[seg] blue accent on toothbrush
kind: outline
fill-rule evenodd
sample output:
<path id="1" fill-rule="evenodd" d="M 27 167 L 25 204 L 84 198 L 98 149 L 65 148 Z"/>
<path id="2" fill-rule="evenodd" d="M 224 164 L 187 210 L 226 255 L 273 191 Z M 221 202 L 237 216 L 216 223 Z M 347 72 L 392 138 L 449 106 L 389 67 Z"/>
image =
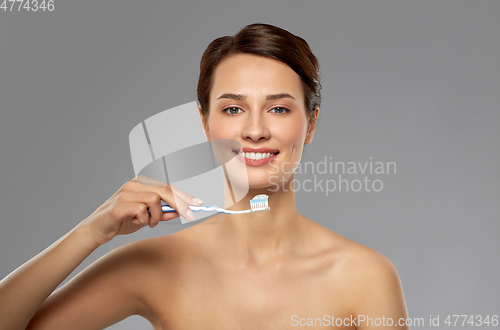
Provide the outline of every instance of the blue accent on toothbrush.
<path id="1" fill-rule="evenodd" d="M 195 206 L 189 205 L 189 207 L 192 211 L 199 212 L 197 211 L 208 212 L 213 212 L 229 214 L 238 214 L 249 213 L 253 212 L 270 210 L 268 203 L 268 199 L 269 195 L 261 194 L 254 197 L 250 202 L 251 209 L 247 210 L 238 211 L 234 211 L 225 209 L 215 206 Z M 164 213 L 169 212 L 178 212 L 168 205 L 162 205 L 162 210 Z"/>

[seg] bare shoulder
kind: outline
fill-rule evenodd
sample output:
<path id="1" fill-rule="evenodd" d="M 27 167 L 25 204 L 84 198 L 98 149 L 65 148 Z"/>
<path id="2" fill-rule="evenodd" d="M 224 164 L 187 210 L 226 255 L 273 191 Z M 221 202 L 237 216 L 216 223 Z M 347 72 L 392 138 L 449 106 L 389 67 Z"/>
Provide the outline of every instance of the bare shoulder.
<path id="1" fill-rule="evenodd" d="M 205 230 L 201 230 L 197 224 L 196 226 L 185 228 L 175 233 L 137 241 L 130 243 L 119 248 L 110 253 L 109 259 L 115 259 L 125 267 L 130 268 L 130 272 L 141 272 L 143 276 L 146 271 L 150 276 L 152 272 L 161 273 L 162 278 L 180 271 L 187 265 L 186 261 L 190 260 L 200 249 L 199 247 L 205 239 L 207 235 Z"/>
<path id="2" fill-rule="evenodd" d="M 136 299 L 138 296 L 138 290 L 141 286 L 141 278 L 144 278 L 156 270 L 158 266 L 164 264 L 166 259 L 175 254 L 175 246 L 167 236 L 159 237 L 136 241 L 119 247 L 107 253 L 92 264 L 76 276 L 65 286 L 54 293 L 62 294 L 66 291 L 70 292 L 80 288 L 86 288 L 87 292 L 89 287 L 96 288 L 100 288 L 105 291 L 115 291 L 121 293 L 116 295 L 125 298 Z M 130 281 L 131 277 L 137 279 L 136 281 Z"/>
<path id="3" fill-rule="evenodd" d="M 181 232 L 141 240 L 130 243 L 120 247 L 110 252 L 104 257 L 103 264 L 118 266 L 122 272 L 127 272 L 127 274 L 147 275 L 152 272 L 163 272 L 165 268 L 172 269 L 175 263 L 182 261 L 182 257 L 188 253 L 189 247 L 188 241 L 189 236 L 184 233 L 180 235 Z"/>
<path id="4" fill-rule="evenodd" d="M 397 271 L 393 263 L 385 256 L 381 253 L 367 246 L 366 246 L 343 237 L 339 240 L 342 245 L 339 249 L 341 256 L 339 264 L 343 274 L 353 281 L 355 281 L 357 286 L 367 283 L 383 280 L 394 281 L 398 276 Z"/>
<path id="5" fill-rule="evenodd" d="M 318 224 L 318 231 L 327 245 L 329 253 L 334 261 L 332 265 L 331 280 L 335 282 L 337 288 L 341 288 L 343 299 L 353 313 L 361 313 L 373 310 L 381 306 L 389 306 L 386 310 L 398 315 L 404 315 L 406 309 L 399 275 L 395 266 L 389 259 L 381 253 L 369 247 L 346 238 Z"/>
<path id="6" fill-rule="evenodd" d="M 148 307 L 145 298 L 144 289 L 149 285 L 150 275 L 158 274 L 158 268 L 165 264 L 164 260 L 174 253 L 175 244 L 165 248 L 172 241 L 161 237 L 139 241 L 122 246 L 106 254 L 93 263 L 49 296 L 32 318 L 28 328 L 33 329 L 85 329 L 104 328 L 134 314 L 148 316 Z"/>
<path id="7" fill-rule="evenodd" d="M 318 236 L 323 238 L 320 240 L 326 242 L 325 245 L 333 256 L 335 254 L 335 267 L 339 268 L 339 273 L 344 277 L 357 280 L 364 279 L 370 279 L 374 277 L 390 277 L 397 276 L 397 272 L 395 267 L 389 259 L 381 253 L 369 247 L 349 239 L 318 224 L 316 230 L 320 233 Z"/>
<path id="8" fill-rule="evenodd" d="M 337 267 L 335 273 L 341 284 L 345 303 L 353 315 L 365 315 L 375 318 L 379 318 L 388 317 L 395 321 L 408 316 L 402 287 L 399 275 L 397 270 L 393 263 L 385 256 L 381 253 L 371 248 L 343 237 L 334 233 L 336 243 L 335 244 L 338 257 Z M 369 328 L 364 324 L 360 324 L 359 329 Z M 407 329 L 407 326 L 399 326 L 398 329 Z"/>

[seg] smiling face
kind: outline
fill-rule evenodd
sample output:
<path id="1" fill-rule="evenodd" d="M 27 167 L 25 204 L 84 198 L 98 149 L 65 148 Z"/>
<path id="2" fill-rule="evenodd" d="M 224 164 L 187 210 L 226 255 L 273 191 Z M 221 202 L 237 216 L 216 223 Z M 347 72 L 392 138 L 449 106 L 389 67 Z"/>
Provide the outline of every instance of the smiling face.
<path id="1" fill-rule="evenodd" d="M 304 93 L 299 75 L 284 63 L 265 57 L 247 54 L 236 54 L 225 59 L 215 68 L 210 98 L 210 113 L 202 119 L 207 139 L 231 139 L 240 143 L 244 153 L 237 157 L 246 163 L 249 179 L 250 188 L 262 188 L 272 186 L 284 178 L 288 181 L 293 177 L 293 171 L 300 161 L 304 144 L 312 141 L 316 122 L 308 119 L 305 108 Z M 319 110 L 315 114 L 316 118 Z"/>

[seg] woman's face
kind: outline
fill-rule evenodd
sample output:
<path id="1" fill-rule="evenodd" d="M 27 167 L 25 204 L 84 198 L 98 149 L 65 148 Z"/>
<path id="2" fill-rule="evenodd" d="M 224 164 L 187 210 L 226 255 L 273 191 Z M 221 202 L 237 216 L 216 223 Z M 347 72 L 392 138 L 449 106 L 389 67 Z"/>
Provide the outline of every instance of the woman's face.
<path id="1" fill-rule="evenodd" d="M 225 59 L 216 67 L 210 97 L 210 112 L 207 118 L 202 118 L 207 139 L 231 139 L 240 143 L 244 153 L 237 157 L 247 165 L 250 188 L 276 187 L 276 184 L 282 185 L 292 178 L 293 172 L 300 160 L 304 144 L 312 142 L 316 122 L 308 120 L 304 103 L 304 93 L 299 75 L 285 64 L 269 58 L 247 54 L 236 54 Z"/>

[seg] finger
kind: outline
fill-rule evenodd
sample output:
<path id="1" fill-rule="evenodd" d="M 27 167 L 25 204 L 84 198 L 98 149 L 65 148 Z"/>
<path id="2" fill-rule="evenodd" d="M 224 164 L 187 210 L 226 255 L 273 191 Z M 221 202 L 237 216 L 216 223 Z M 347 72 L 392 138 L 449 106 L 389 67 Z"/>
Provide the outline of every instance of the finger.
<path id="1" fill-rule="evenodd" d="M 176 187 L 172 185 L 168 185 L 168 186 L 172 192 L 172 195 L 175 201 L 173 208 L 174 207 L 186 220 L 192 221 L 196 219 L 193 212 L 189 207 L 189 205 L 200 205 L 204 202 L 193 197 L 193 196 L 186 193 Z"/>
<path id="2" fill-rule="evenodd" d="M 114 217 L 122 222 L 127 221 L 131 221 L 132 223 L 137 222 L 142 226 L 146 226 L 149 221 L 149 215 L 147 211 L 147 206 L 142 203 L 138 203 L 120 202 L 114 207 L 113 212 Z"/>
<path id="3" fill-rule="evenodd" d="M 137 192 L 146 191 L 151 191 L 155 192 L 161 196 L 161 200 L 165 201 L 168 205 L 175 209 L 181 215 L 187 219 L 191 221 L 195 219 L 193 212 L 189 209 L 188 202 L 193 200 L 192 196 L 186 194 L 182 194 L 182 191 L 170 185 L 158 186 L 147 186 L 142 184 L 138 182 L 133 182 L 131 181 L 124 185 L 126 191 L 133 191 Z M 172 190 L 175 189 L 185 197 L 176 194 L 176 193 Z"/>
<path id="4" fill-rule="evenodd" d="M 203 202 L 202 200 L 191 195 L 186 193 L 183 191 L 172 185 L 170 185 L 174 193 L 179 196 L 184 200 L 190 205 L 194 205 L 199 206 L 203 204 Z"/>
<path id="5" fill-rule="evenodd" d="M 164 222 L 169 221 L 173 219 L 177 218 L 180 216 L 178 212 L 165 212 L 164 214 L 163 212 L 162 219 L 159 221 Z M 137 218 L 136 218 L 131 221 L 134 224 L 141 225 L 141 228 L 142 226 Z M 155 224 L 155 225 L 150 228 L 152 228 L 156 227 L 157 224 Z"/>
<path id="6" fill-rule="evenodd" d="M 152 229 L 154 227 L 162 220 L 163 214 L 160 195 L 155 192 L 147 191 L 131 192 L 133 191 L 126 191 L 120 194 L 119 199 L 122 202 L 126 202 L 145 203 L 149 211 L 151 216 L 149 220 L 149 225 Z"/>
<path id="7" fill-rule="evenodd" d="M 135 177 L 134 180 L 128 182 L 122 187 L 126 190 L 139 191 L 137 190 L 143 191 L 157 188 L 166 187 L 170 187 L 172 191 L 183 199 L 187 204 L 192 205 L 199 206 L 203 204 L 202 200 L 191 195 L 185 192 L 174 186 L 163 182 L 157 181 L 151 181 L 151 179 L 144 178 L 146 177 L 141 177 L 141 181 L 137 181 L 138 177 Z"/>
<path id="8" fill-rule="evenodd" d="M 149 222 L 150 218 L 150 214 L 148 212 L 147 207 L 145 204 L 141 203 L 132 203 L 136 205 L 136 214 L 135 216 L 139 221 L 142 226 L 147 226 Z"/>
<path id="9" fill-rule="evenodd" d="M 161 221 L 168 221 L 176 218 L 180 216 L 178 212 L 167 212 L 163 213 L 163 216 Z"/>
<path id="10" fill-rule="evenodd" d="M 174 209 L 176 209 L 178 213 L 188 220 L 191 221 L 195 220 L 195 217 L 192 211 L 189 207 L 189 204 L 180 196 L 171 190 L 172 192 L 172 196 L 175 202 L 174 203 Z"/>

